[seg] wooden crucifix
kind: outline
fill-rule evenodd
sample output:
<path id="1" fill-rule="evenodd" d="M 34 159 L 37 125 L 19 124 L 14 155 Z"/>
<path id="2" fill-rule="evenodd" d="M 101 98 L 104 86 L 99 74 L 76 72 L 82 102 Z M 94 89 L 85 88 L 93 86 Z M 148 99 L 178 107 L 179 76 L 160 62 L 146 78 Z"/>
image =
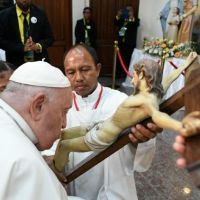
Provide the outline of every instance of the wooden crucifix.
<path id="1" fill-rule="evenodd" d="M 127 130 L 118 140 L 109 147 L 103 151 L 97 154 L 93 154 L 86 159 L 84 160 L 71 171 L 68 172 L 67 177 L 68 183 L 72 181 L 79 176 L 100 162 L 121 148 L 130 142 L 128 135 L 129 131 Z M 199 80 L 197 75 L 197 78 L 191 80 L 193 81 L 189 83 L 189 79 L 187 78 L 187 82 L 185 87 L 169 99 L 162 103 L 160 107 L 160 110 L 169 114 L 173 114 L 175 112 L 183 106 L 184 106 L 186 99 L 185 97 L 190 96 L 189 98 L 191 99 L 190 93 L 193 93 L 200 85 L 200 78 Z M 198 66 L 196 61 L 190 68 L 190 69 L 197 68 L 194 66 Z M 143 121 L 143 124 L 146 124 L 150 119 Z M 192 77 L 192 73 L 191 75 L 187 75 L 187 76 Z"/>

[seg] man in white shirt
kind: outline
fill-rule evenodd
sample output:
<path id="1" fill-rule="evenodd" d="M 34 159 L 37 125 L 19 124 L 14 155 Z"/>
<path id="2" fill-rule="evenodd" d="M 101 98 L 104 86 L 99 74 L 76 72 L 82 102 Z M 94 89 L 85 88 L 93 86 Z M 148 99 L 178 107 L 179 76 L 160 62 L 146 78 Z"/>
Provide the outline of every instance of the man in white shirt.
<path id="1" fill-rule="evenodd" d="M 1 132 L 0 149 L 0 164 L 1 174 L 0 195 L 0 199 L 5 200 L 20 200 L 24 199 L 31 200 L 46 200 L 44 199 L 64 200 L 81 199 L 79 198 L 68 198 L 65 190 L 54 174 L 43 159 L 39 151 L 50 148 L 55 140 L 59 137 L 61 128 L 66 127 L 66 114 L 71 105 L 71 88 L 68 80 L 59 69 L 52 66 L 45 62 L 39 61 L 35 62 L 27 63 L 21 66 L 13 73 L 7 86 L 0 96 L 0 128 Z"/>
<path id="2" fill-rule="evenodd" d="M 114 113 L 116 109 L 127 96 L 126 94 L 120 92 L 101 85 L 98 81 L 101 65 L 98 60 L 95 50 L 93 48 L 82 45 L 77 45 L 71 48 L 66 55 L 64 60 L 65 72 L 72 86 L 73 92 L 73 99 L 72 106 L 67 115 L 67 128 L 83 125 L 85 126 L 89 126 L 109 118 Z M 148 169 L 154 154 L 154 146 L 155 140 L 151 140 L 147 143 L 139 144 L 137 152 L 133 145 L 128 145 L 78 178 L 69 185 L 68 188 L 70 194 L 79 196 L 88 200 L 120 200 L 124 199 L 129 200 L 137 200 L 137 197 L 133 172 L 135 169 L 139 171 L 144 171 Z M 155 136 L 155 132 L 159 129 L 153 124 L 148 124 L 151 131 L 140 125 L 138 125 L 132 129 L 132 134 L 130 134 L 130 138 L 134 144 L 139 141 L 145 141 Z M 72 168 L 82 160 L 90 155 L 91 151 L 86 153 L 74 153 L 70 154 L 70 160 L 68 165 L 68 169 Z M 55 153 L 55 149 L 52 149 L 52 152 L 45 152 L 50 155 Z"/>

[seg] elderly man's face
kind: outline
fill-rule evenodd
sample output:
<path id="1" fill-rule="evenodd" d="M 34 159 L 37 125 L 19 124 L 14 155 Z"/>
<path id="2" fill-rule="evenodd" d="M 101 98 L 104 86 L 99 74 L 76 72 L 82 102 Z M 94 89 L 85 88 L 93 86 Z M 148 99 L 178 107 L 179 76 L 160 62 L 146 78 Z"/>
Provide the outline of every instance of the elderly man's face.
<path id="1" fill-rule="evenodd" d="M 16 4 L 24 11 L 27 11 L 28 10 L 31 3 L 31 0 L 16 0 Z"/>
<path id="2" fill-rule="evenodd" d="M 75 92 L 83 97 L 85 97 L 92 93 L 95 89 L 97 85 L 99 73 L 100 73 L 100 64 L 95 65 L 95 64 L 91 56 L 84 48 L 80 47 L 79 47 L 70 51 L 66 56 L 64 62 L 66 76 L 69 78 L 72 88 Z"/>
<path id="3" fill-rule="evenodd" d="M 44 150 L 49 148 L 53 145 L 54 141 L 60 137 L 61 129 L 66 127 L 66 116 L 67 112 L 71 107 L 71 99 L 72 95 L 71 88 L 67 88 L 63 89 L 56 89 L 56 92 L 52 93 L 53 96 L 55 96 L 53 100 L 46 103 L 43 107 L 43 113 L 41 119 L 37 128 L 38 129 L 37 133 L 38 132 L 37 136 L 39 140 L 38 149 L 40 150 Z"/>

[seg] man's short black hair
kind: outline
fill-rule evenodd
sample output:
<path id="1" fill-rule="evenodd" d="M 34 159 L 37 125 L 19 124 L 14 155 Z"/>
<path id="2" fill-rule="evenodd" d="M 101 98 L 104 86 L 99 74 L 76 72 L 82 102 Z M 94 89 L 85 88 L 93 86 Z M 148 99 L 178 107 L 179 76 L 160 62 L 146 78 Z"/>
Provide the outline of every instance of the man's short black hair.
<path id="1" fill-rule="evenodd" d="M 96 66 L 99 62 L 99 59 L 97 55 L 96 50 L 94 48 L 83 43 L 81 44 L 77 44 L 73 46 L 67 51 L 66 51 L 64 55 L 64 60 L 65 58 L 69 51 L 70 51 L 78 47 L 81 47 L 85 49 L 91 56 Z"/>
<path id="2" fill-rule="evenodd" d="M 90 7 L 86 7 L 83 9 L 83 13 L 87 12 L 85 11 L 88 10 L 91 12 L 92 12 L 92 8 Z"/>

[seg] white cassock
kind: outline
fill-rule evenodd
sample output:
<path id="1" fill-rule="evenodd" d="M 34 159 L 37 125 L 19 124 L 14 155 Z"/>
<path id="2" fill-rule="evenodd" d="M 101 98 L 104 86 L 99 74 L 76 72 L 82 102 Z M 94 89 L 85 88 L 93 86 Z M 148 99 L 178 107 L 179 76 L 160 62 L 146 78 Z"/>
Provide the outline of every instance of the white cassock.
<path id="1" fill-rule="evenodd" d="M 72 200 L 68 198 L 65 190 L 49 167 L 48 166 L 35 146 L 37 140 L 34 134 L 31 129 L 25 121 L 14 109 L 10 107 L 7 103 L 0 99 L 0 128 L 1 132 L 0 147 L 0 199 L 3 200 L 59 200 Z"/>
<path id="2" fill-rule="evenodd" d="M 154 139 L 139 145 L 136 152 L 135 148 L 131 144 L 126 146 L 87 172 L 78 178 L 72 183 L 68 187 L 71 196 L 72 195 L 79 196 L 88 200 L 137 200 L 137 195 L 136 191 L 133 170 L 144 171 L 148 169 L 150 165 L 155 152 L 155 141 Z M 111 116 L 122 101 L 127 98 L 127 95 L 118 91 L 99 85 L 94 92 L 86 98 L 83 98 L 75 93 L 76 107 L 74 102 L 67 115 L 67 128 L 82 125 L 91 125 L 97 122 L 105 120 Z M 71 153 L 68 168 L 70 169 L 75 167 L 80 161 L 89 156 L 92 152 L 88 152 L 84 153 Z M 96 109 L 95 107 L 101 93 L 102 87 L 103 89 L 102 95 Z M 79 111 L 76 110 L 78 106 Z"/>

